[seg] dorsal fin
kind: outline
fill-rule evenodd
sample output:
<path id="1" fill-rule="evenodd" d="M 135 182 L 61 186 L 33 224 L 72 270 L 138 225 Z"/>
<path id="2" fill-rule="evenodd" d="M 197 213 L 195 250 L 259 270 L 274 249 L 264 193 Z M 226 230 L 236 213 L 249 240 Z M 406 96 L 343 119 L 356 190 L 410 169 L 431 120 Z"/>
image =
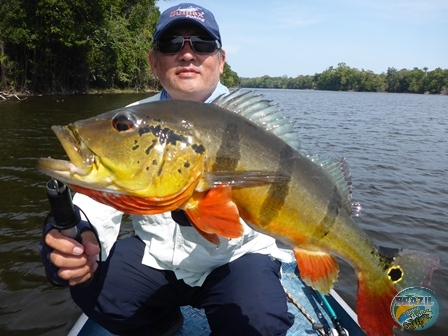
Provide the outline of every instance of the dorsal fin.
<path id="1" fill-rule="evenodd" d="M 268 131 L 274 134 L 290 145 L 294 149 L 301 151 L 300 141 L 299 140 L 296 132 L 293 127 L 293 121 L 289 118 L 283 115 L 277 104 L 272 104 L 271 100 L 263 99 L 263 95 L 255 94 L 254 91 L 250 91 L 242 93 L 238 90 L 236 90 L 227 95 L 222 95 L 215 99 L 212 103 L 218 106 L 234 112 L 242 116 Z"/>
<path id="2" fill-rule="evenodd" d="M 331 158 L 326 157 L 324 158 L 317 155 L 308 155 L 308 158 L 315 163 L 322 167 L 322 168 L 327 175 L 337 186 L 341 193 L 344 198 L 344 205 L 347 210 L 349 214 L 356 217 L 360 215 L 361 207 L 360 203 L 353 200 L 352 195 L 353 188 L 352 185 L 351 174 L 347 163 L 343 157 Z"/>
<path id="3" fill-rule="evenodd" d="M 215 99 L 212 103 L 242 116 L 268 131 L 276 135 L 295 149 L 315 163 L 320 165 L 329 178 L 336 184 L 344 198 L 344 205 L 348 213 L 354 216 L 359 216 L 361 208 L 360 204 L 352 199 L 352 185 L 350 172 L 347 164 L 344 158 L 324 158 L 317 155 L 312 155 L 302 149 L 291 119 L 283 115 L 277 104 L 272 104 L 271 100 L 263 99 L 263 95 L 254 93 L 254 91 L 249 91 L 242 93 L 238 90 L 236 90 L 227 95 L 222 95 Z"/>

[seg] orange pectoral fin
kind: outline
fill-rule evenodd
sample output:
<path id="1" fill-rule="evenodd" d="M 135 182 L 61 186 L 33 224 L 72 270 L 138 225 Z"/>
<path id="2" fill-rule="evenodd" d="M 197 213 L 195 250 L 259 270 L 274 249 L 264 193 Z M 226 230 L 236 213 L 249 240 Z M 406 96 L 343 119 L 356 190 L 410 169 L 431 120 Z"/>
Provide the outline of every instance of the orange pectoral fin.
<path id="1" fill-rule="evenodd" d="M 331 254 L 319 251 L 311 251 L 298 248 L 294 248 L 294 254 L 296 258 L 301 277 L 305 283 L 324 294 L 328 294 L 333 286 L 333 284 L 337 279 L 339 270 L 339 266 L 337 261 Z"/>
<path id="2" fill-rule="evenodd" d="M 218 186 L 204 193 L 196 193 L 187 203 L 185 207 L 185 211 L 194 226 L 202 234 L 201 232 L 208 234 L 215 234 L 227 238 L 237 238 L 242 236 L 244 230 L 240 220 L 238 209 L 231 199 L 231 187 L 223 186 Z"/>

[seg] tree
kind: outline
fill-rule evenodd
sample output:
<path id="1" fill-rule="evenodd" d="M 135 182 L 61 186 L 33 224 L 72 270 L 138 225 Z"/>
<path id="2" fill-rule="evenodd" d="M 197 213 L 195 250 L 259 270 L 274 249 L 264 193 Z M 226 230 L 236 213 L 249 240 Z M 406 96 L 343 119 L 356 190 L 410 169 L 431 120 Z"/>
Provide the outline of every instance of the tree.
<path id="1" fill-rule="evenodd" d="M 35 34 L 29 26 L 27 22 L 27 16 L 28 8 L 34 5 L 29 2 L 25 2 L 22 0 L 12 0 L 8 1 L 3 1 L 0 7 L 0 44 L 1 48 L 0 55 L 0 68 L 2 80 L 0 89 L 8 90 L 12 87 L 26 87 L 26 78 L 22 74 L 28 70 L 25 51 L 18 46 L 27 46 L 31 47 L 34 43 L 35 39 Z"/>
<path id="2" fill-rule="evenodd" d="M 390 92 L 398 92 L 400 86 L 399 82 L 398 71 L 393 67 L 389 67 L 387 70 L 386 76 L 387 86 L 387 91 Z"/>
<path id="3" fill-rule="evenodd" d="M 357 74 L 360 72 L 356 69 L 351 68 L 344 63 L 342 62 L 343 63 L 339 63 L 337 68 L 335 71 L 335 75 L 337 79 L 338 83 L 338 88 L 336 89 L 343 91 L 348 91 L 353 90 L 356 88 L 357 84 Z"/>
<path id="4" fill-rule="evenodd" d="M 11 86 L 20 91 L 29 90 L 36 92 L 52 92 L 85 91 L 92 85 L 100 88 L 111 87 L 127 88 L 125 87 L 152 85 L 156 82 L 149 72 L 147 53 L 151 45 L 150 39 L 156 22 L 160 14 L 154 0 L 94 0 L 90 1 L 78 0 L 67 1 L 47 0 L 34 1 L 22 0 L 11 0 L 0 6 L 0 43 L 4 51 L 0 55 L 2 82 L 2 88 Z"/>
<path id="5" fill-rule="evenodd" d="M 331 66 L 330 67 L 317 76 L 315 76 L 317 88 L 319 90 L 332 90 L 336 91 L 339 90 L 339 80 L 336 74 L 336 69 Z"/>
<path id="6" fill-rule="evenodd" d="M 421 70 L 414 66 L 413 70 L 409 71 L 408 76 L 408 83 L 409 83 L 408 87 L 408 91 L 412 93 L 423 93 L 423 82 L 422 80 L 425 75 L 425 73 Z"/>
<path id="7" fill-rule="evenodd" d="M 428 72 L 423 81 L 423 88 L 424 92 L 428 92 L 434 94 L 438 94 L 442 93 L 444 94 L 448 94 L 448 69 L 444 70 L 440 68 L 436 68 L 435 70 Z"/>
<path id="8" fill-rule="evenodd" d="M 241 80 L 238 76 L 236 72 L 233 71 L 228 63 L 224 63 L 224 69 L 223 73 L 220 78 L 222 84 L 228 87 L 232 87 L 232 88 L 240 86 L 241 82 Z"/>

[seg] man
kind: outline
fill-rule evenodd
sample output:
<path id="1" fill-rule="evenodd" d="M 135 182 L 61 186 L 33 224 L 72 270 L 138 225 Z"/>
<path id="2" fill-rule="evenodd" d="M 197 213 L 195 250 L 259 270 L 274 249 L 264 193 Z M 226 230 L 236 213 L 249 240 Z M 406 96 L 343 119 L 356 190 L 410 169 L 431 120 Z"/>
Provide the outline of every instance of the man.
<path id="1" fill-rule="evenodd" d="M 204 309 L 213 335 L 284 335 L 293 323 L 293 315 L 287 312 L 286 298 L 279 280 L 280 260 L 285 257 L 277 248 L 274 239 L 253 231 L 244 223 L 244 235 L 236 240 L 220 238 L 221 244 L 217 246 L 205 240 L 191 225 L 182 211 L 150 216 L 131 216 L 136 236 L 117 240 L 122 214 L 83 195 L 76 194 L 73 202 L 84 211 L 95 228 L 100 244 L 84 220 L 77 226 L 82 233 L 82 244 L 62 235 L 56 230 L 48 228 L 42 247 L 42 257 L 48 273 L 53 282 L 69 285 L 73 299 L 89 317 L 113 333 L 121 335 L 172 335 L 181 327 L 183 319 L 179 307 L 185 305 Z M 209 103 L 218 96 L 229 91 L 219 81 L 226 59 L 225 51 L 221 47 L 221 38 L 218 26 L 211 12 L 194 4 L 180 4 L 163 12 L 157 25 L 154 37 L 154 48 L 149 53 L 151 69 L 163 86 L 162 92 L 155 96 L 136 103 L 140 104 L 152 100 L 176 99 L 193 100 Z M 97 262 L 100 245 L 104 261 Z"/>

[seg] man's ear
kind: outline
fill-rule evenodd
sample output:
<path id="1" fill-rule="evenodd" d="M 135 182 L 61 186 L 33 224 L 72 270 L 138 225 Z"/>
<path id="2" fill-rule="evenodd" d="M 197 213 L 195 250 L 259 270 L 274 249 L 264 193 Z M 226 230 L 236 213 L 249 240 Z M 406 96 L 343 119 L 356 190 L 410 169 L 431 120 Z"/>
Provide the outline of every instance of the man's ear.
<path id="1" fill-rule="evenodd" d="M 148 54 L 149 61 L 151 69 L 153 74 L 157 77 L 157 68 L 156 63 L 157 65 L 156 58 L 157 56 L 155 51 L 154 50 L 150 50 Z"/>
<path id="2" fill-rule="evenodd" d="M 220 74 L 222 75 L 224 71 L 224 65 L 226 61 L 226 53 L 222 48 L 219 52 L 221 53 L 220 58 L 220 65 L 219 63 L 220 70 Z"/>

